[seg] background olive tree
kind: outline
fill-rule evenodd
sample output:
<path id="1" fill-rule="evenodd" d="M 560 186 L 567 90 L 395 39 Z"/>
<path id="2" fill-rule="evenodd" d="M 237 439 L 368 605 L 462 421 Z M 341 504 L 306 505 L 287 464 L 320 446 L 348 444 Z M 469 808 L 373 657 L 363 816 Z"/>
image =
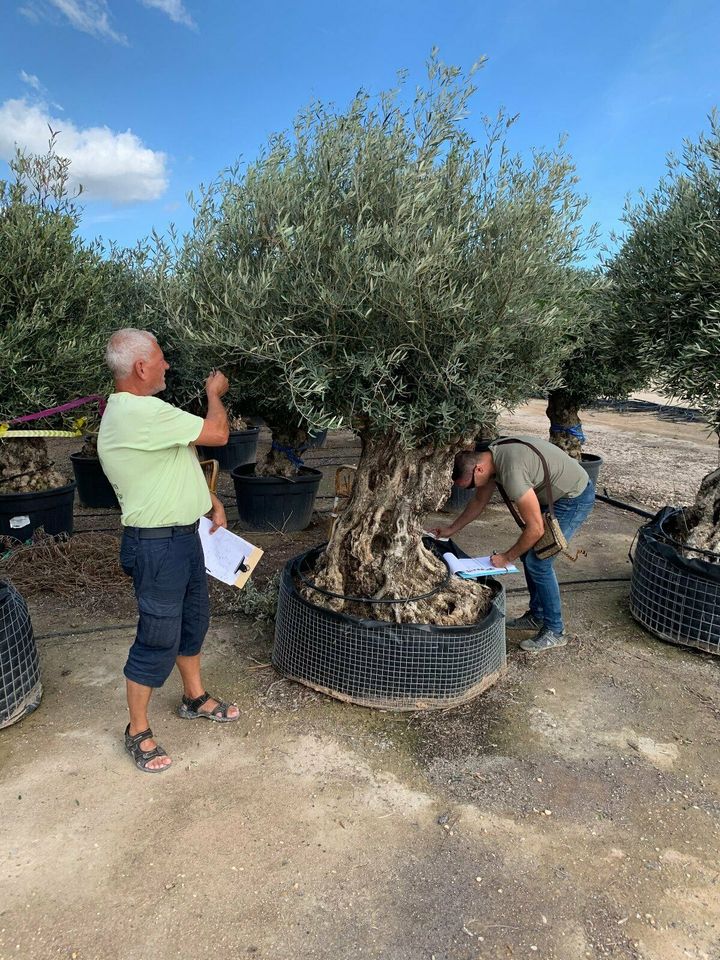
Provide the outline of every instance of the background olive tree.
<path id="1" fill-rule="evenodd" d="M 633 330 L 622 313 L 616 309 L 610 283 L 599 268 L 595 270 L 580 269 L 571 271 L 578 288 L 576 329 L 569 332 L 567 342 L 571 347 L 561 366 L 561 383 L 548 392 L 547 416 L 550 421 L 550 440 L 574 458 L 580 459 L 582 455 L 581 441 L 576 432 L 582 432 L 581 410 L 600 398 L 625 399 L 633 392 L 646 386 L 651 375 L 651 366 L 646 356 L 636 348 Z"/>
<path id="2" fill-rule="evenodd" d="M 362 449 L 352 500 L 339 519 L 316 576 L 318 583 L 339 594 L 376 598 L 415 596 L 443 578 L 444 565 L 422 546 L 422 517 L 447 498 L 454 452 L 492 416 L 498 404 L 512 406 L 549 387 L 566 349 L 567 334 L 575 325 L 577 291 L 567 268 L 578 260 L 584 243 L 579 223 L 584 201 L 578 196 L 572 167 L 560 148 L 524 159 L 510 153 L 505 137 L 513 121 L 502 115 L 485 120 L 482 142 L 474 144 L 462 121 L 475 90 L 471 76 L 431 59 L 426 86 L 404 107 L 398 90 L 373 98 L 361 91 L 345 111 L 316 102 L 299 115 L 291 132 L 274 137 L 254 163 L 229 171 L 205 191 L 197 205 L 195 231 L 187 240 L 183 264 L 192 305 L 184 335 L 200 343 L 221 344 L 227 361 L 243 363 L 267 409 L 287 415 L 287 436 L 302 423 L 318 427 L 351 425 L 361 437 Z M 395 617 L 469 623 L 476 616 L 483 589 L 457 580 L 448 591 L 429 600 L 393 607 Z M 389 607 L 376 606 L 373 615 L 388 616 Z"/>
<path id="3" fill-rule="evenodd" d="M 142 296 L 137 289 L 134 256 L 118 250 L 105 255 L 99 244 L 85 245 L 76 234 L 81 214 L 77 194 L 68 193 L 69 161 L 57 155 L 53 134 L 46 155 L 38 156 L 18 151 L 10 163 L 11 179 L 0 182 L 0 355 L 3 361 L 0 382 L 0 423 L 90 394 L 107 391 L 111 382 L 103 363 L 104 346 L 110 328 L 140 309 Z M 44 489 L 66 483 L 69 479 L 49 465 L 45 440 L 0 439 L 0 491 Z M 58 420 L 31 424 L 27 427 L 64 427 Z M 82 409 L 69 418 L 84 414 Z"/>
<path id="4" fill-rule="evenodd" d="M 667 172 L 654 191 L 627 208 L 624 218 L 626 233 L 619 250 L 608 265 L 607 273 L 612 289 L 612 307 L 632 334 L 635 348 L 652 369 L 653 379 L 659 390 L 699 408 L 720 440 L 720 128 L 716 114 L 710 117 L 710 130 L 695 142 L 686 141 L 681 157 L 669 159 Z M 692 529 L 688 543 L 717 551 L 720 544 L 720 470 L 715 470 L 704 479 L 695 505 L 688 515 Z"/>

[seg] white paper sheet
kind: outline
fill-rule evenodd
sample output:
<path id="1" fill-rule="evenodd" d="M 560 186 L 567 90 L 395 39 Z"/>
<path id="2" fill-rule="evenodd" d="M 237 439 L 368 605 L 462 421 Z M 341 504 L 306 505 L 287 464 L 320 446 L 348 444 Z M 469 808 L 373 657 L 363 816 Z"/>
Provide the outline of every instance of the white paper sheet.
<path id="1" fill-rule="evenodd" d="M 511 564 L 505 567 L 498 568 L 493 565 L 489 556 L 484 557 L 458 558 L 446 551 L 443 556 L 450 570 L 465 579 L 474 579 L 479 577 L 499 575 L 518 572 L 518 568 Z"/>
<path id="2" fill-rule="evenodd" d="M 255 549 L 254 545 L 224 528 L 220 528 L 214 533 L 210 535 L 211 522 L 207 517 L 200 517 L 199 531 L 204 553 L 206 571 L 212 576 L 229 585 L 234 585 L 240 571 L 242 562 L 251 555 Z"/>

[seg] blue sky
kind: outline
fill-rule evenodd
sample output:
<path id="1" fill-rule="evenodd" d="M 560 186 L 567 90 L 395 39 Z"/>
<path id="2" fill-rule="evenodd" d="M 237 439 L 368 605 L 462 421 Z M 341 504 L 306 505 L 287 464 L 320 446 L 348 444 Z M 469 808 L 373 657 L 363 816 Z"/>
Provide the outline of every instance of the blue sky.
<path id="1" fill-rule="evenodd" d="M 261 5 L 234 0 L 2 0 L 0 30 L 0 162 L 12 154 L 14 142 L 37 151 L 47 142 L 47 121 L 60 128 L 59 152 L 73 158 L 73 168 L 86 189 L 82 234 L 131 245 L 154 229 L 164 232 L 172 220 L 183 231 L 192 222 L 185 195 L 239 157 L 251 160 L 270 133 L 286 128 L 299 108 L 315 97 L 344 105 L 361 86 L 375 93 L 394 85 L 398 68 L 408 68 L 410 87 L 423 78 L 425 62 L 434 44 L 445 61 L 468 67 L 481 55 L 487 55 L 467 126 L 480 134 L 480 116 L 502 107 L 521 116 L 510 134 L 513 148 L 552 147 L 563 133 L 590 202 L 586 220 L 599 222 L 604 239 L 617 227 L 625 195 L 655 184 L 663 172 L 665 155 L 707 127 L 707 114 L 720 100 L 720 4 L 715 0 L 613 0 L 603 3 L 546 0 L 369 2 L 361 4 L 282 0 Z"/>

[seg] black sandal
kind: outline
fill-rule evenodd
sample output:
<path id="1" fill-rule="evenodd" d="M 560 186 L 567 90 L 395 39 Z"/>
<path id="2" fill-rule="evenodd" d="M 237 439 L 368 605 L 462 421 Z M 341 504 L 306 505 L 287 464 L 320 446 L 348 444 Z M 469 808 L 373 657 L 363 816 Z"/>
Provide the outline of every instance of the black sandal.
<path id="1" fill-rule="evenodd" d="M 239 719 L 239 712 L 237 717 L 230 717 L 227 715 L 229 708 L 236 704 L 229 704 L 210 695 L 206 691 L 200 696 L 194 699 L 189 698 L 183 694 L 181 705 L 178 708 L 178 715 L 184 719 L 191 719 L 204 718 L 218 722 L 233 722 Z M 212 711 L 200 711 L 200 707 L 211 699 L 217 700 L 217 704 Z"/>
<path id="2" fill-rule="evenodd" d="M 130 736 L 130 724 L 128 724 L 125 733 L 125 747 L 132 757 L 136 765 L 141 771 L 151 773 L 159 773 L 168 769 L 172 765 L 169 764 L 154 768 L 147 766 L 149 762 L 158 757 L 167 756 L 167 754 L 162 747 L 158 744 L 150 751 L 143 751 L 140 747 L 140 742 L 154 737 L 150 728 L 149 728 L 135 735 Z"/>

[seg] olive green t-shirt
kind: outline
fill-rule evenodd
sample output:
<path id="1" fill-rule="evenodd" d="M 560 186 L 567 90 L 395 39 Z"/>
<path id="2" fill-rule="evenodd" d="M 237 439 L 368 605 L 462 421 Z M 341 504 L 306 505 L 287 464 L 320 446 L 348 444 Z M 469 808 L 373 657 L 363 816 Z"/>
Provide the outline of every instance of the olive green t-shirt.
<path id="1" fill-rule="evenodd" d="M 542 462 L 535 451 L 520 443 L 500 443 L 496 442 L 490 444 L 495 470 L 495 478 L 504 488 L 509 498 L 515 502 L 531 488 L 535 491 L 541 506 L 547 506 Z M 548 441 L 529 436 L 517 435 L 517 439 L 527 440 L 543 454 L 548 466 L 553 500 L 577 496 L 583 492 L 589 480 L 588 474 L 579 462 Z"/>
<path id="2" fill-rule="evenodd" d="M 191 524 L 209 511 L 212 505 L 207 484 L 194 447 L 190 446 L 200 435 L 204 422 L 202 418 L 183 411 L 154 396 L 141 397 L 125 392 L 111 394 L 101 422 L 98 439 L 98 452 L 102 467 L 117 495 L 121 508 L 123 526 L 156 527 Z"/>

